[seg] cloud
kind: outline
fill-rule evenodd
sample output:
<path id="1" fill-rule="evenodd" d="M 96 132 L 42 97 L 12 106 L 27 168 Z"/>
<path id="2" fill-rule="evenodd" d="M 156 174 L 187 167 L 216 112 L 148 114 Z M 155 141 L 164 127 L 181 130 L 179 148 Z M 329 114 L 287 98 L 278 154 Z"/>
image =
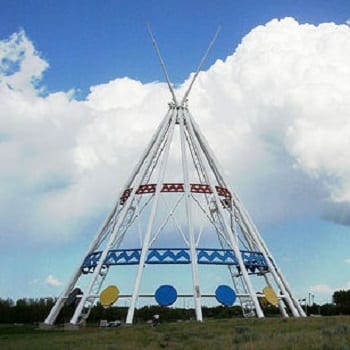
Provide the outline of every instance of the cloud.
<path id="1" fill-rule="evenodd" d="M 45 281 L 46 284 L 52 287 L 60 287 L 62 284 L 62 282 L 57 279 L 52 275 L 51 274 L 49 275 L 48 276 Z"/>
<path id="2" fill-rule="evenodd" d="M 327 284 L 319 284 L 309 287 L 309 290 L 317 295 L 317 299 L 319 300 L 323 300 L 323 302 L 328 302 L 333 295 L 335 291 L 344 290 L 350 290 L 350 282 L 346 282 L 345 284 L 339 287 L 332 288 L 332 287 Z"/>
<path id="3" fill-rule="evenodd" d="M 323 294 L 332 295 L 334 291 L 329 285 L 325 284 L 320 284 L 312 286 L 311 285 L 310 290 L 311 292 L 319 294 Z"/>
<path id="4" fill-rule="evenodd" d="M 344 260 L 346 264 L 350 264 L 350 258 Z"/>
<path id="5" fill-rule="evenodd" d="M 349 160 L 350 140 L 350 105 L 348 101 L 350 72 L 350 64 L 348 58 L 350 51 L 350 30 L 348 26 L 325 23 L 318 26 L 306 24 L 301 25 L 291 18 L 280 20 L 273 20 L 265 25 L 255 28 L 244 38 L 234 54 L 223 62 L 219 61 L 200 77 L 191 97 L 193 109 L 201 112 L 200 116 L 204 116 L 201 125 L 206 130 L 214 149 L 230 168 L 234 182 L 242 183 L 246 173 L 250 184 L 263 182 L 266 194 L 274 212 L 281 208 L 289 212 L 282 200 L 278 201 L 275 195 L 281 199 L 297 201 L 303 211 L 308 210 L 302 203 L 307 203 L 313 207 L 322 206 L 328 219 L 338 222 L 347 223 L 347 218 L 332 216 L 329 212 L 328 202 L 335 203 L 345 213 L 345 209 L 350 199 L 350 164 Z M 254 174 L 253 182 L 248 174 Z M 256 187 L 252 185 L 252 191 L 257 191 Z"/>
<path id="6" fill-rule="evenodd" d="M 6 83 L 10 89 L 31 92 L 33 91 L 32 86 L 36 84 L 41 78 L 43 73 L 49 66 L 47 62 L 41 59 L 38 53 L 35 49 L 32 42 L 27 38 L 23 30 L 22 30 L 17 33 L 12 34 L 8 40 L 0 41 L 0 75 L 2 82 Z"/>
<path id="7" fill-rule="evenodd" d="M 347 210 L 350 198 L 350 105 L 348 101 L 350 74 L 350 30 L 349 26 L 326 23 L 317 26 L 299 23 L 292 18 L 272 21 L 256 28 L 246 35 L 233 54 L 223 61 L 219 60 L 209 69 L 201 74 L 190 96 L 189 107 L 224 168 L 227 179 L 245 200 L 256 221 L 271 223 L 317 211 L 329 220 L 349 225 Z M 0 210 L 2 217 L 0 224 L 0 246 L 5 247 L 19 239 L 24 239 L 42 244 L 53 239 L 58 243 L 74 239 L 81 234 L 90 221 L 96 219 L 100 221 L 112 204 L 161 119 L 166 112 L 169 95 L 166 84 L 157 82 L 145 84 L 127 77 L 92 86 L 86 99 L 77 101 L 74 91 L 49 93 L 42 86 L 45 70 L 50 66 L 40 55 L 24 32 L 20 31 L 6 40 L 0 41 L 0 160 L 4 166 L 0 174 Z M 176 91 L 180 95 L 188 84 L 188 80 Z"/>
<path id="8" fill-rule="evenodd" d="M 30 280 L 29 283 L 31 285 L 36 285 L 40 283 L 40 281 L 37 277 L 36 279 Z"/>
<path id="9" fill-rule="evenodd" d="M 343 225 L 350 225 L 350 203 L 349 201 L 333 202 L 329 201 L 324 204 L 323 210 L 322 217 L 326 220 L 334 222 Z"/>

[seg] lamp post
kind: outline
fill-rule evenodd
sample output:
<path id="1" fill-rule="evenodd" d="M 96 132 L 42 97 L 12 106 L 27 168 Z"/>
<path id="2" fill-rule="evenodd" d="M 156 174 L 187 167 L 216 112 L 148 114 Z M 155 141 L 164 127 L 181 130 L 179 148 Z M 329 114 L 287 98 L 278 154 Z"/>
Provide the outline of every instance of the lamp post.
<path id="1" fill-rule="evenodd" d="M 308 295 L 308 305 L 310 310 L 311 310 L 314 304 L 314 299 L 315 295 L 313 293 L 309 292 Z M 312 304 L 311 302 L 312 299 Z"/>

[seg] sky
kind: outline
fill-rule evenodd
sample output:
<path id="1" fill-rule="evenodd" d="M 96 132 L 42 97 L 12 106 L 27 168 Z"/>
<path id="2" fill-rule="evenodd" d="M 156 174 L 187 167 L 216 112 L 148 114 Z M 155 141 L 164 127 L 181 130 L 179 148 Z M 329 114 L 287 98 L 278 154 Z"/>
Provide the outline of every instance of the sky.
<path id="1" fill-rule="evenodd" d="M 166 111 L 170 96 L 145 25 L 150 24 L 157 39 L 171 79 L 179 93 L 189 81 L 217 28 L 221 25 L 221 32 L 190 95 L 189 106 L 221 164 L 228 182 L 241 198 L 273 254 L 298 299 L 314 293 L 316 303 L 330 302 L 333 290 L 350 289 L 350 105 L 350 1 L 275 1 L 269 0 L 223 1 L 38 1 L 0 0 L 0 251 L 0 298 L 57 296 L 73 272 L 98 228 L 112 207 L 116 197 Z"/>

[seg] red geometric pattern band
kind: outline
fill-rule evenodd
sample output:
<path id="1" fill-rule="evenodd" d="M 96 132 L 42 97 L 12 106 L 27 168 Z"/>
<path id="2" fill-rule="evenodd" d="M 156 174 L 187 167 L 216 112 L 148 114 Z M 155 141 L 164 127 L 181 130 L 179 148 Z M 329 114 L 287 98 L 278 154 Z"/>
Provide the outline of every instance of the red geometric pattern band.
<path id="1" fill-rule="evenodd" d="M 185 191 L 183 183 L 166 183 L 162 185 L 161 192 L 169 192 L 167 193 L 176 192 L 183 192 Z M 210 194 L 212 192 L 208 184 L 190 184 L 190 191 L 193 193 L 206 193 Z M 156 189 L 156 184 L 145 184 L 140 186 L 136 192 L 136 194 L 140 195 L 144 194 L 155 193 Z M 231 195 L 230 191 L 226 188 L 218 186 L 215 186 L 218 195 L 226 198 L 227 199 L 231 199 Z M 124 191 L 120 199 L 122 204 L 126 201 L 132 192 L 132 187 Z"/>

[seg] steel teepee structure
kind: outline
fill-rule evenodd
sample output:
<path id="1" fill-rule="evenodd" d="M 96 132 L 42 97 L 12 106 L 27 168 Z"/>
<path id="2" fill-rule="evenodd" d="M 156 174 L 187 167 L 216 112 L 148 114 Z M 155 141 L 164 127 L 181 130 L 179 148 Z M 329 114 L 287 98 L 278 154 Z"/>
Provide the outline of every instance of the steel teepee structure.
<path id="1" fill-rule="evenodd" d="M 207 50 L 182 99 L 178 101 L 170 81 L 156 42 L 150 30 L 150 34 L 172 97 L 168 110 L 118 197 L 115 206 L 98 232 L 69 282 L 44 321 L 46 325 L 54 324 L 60 311 L 68 300 L 74 307 L 74 313 L 70 321 L 71 325 L 77 325 L 86 320 L 103 287 L 105 280 L 111 269 L 120 266 L 137 265 L 132 292 L 124 296 L 129 300 L 126 323 L 132 324 L 140 292 L 145 267 L 163 264 L 182 264 L 190 267 L 192 290 L 187 296 L 192 296 L 197 321 L 202 321 L 202 294 L 198 268 L 208 265 L 215 265 L 226 270 L 229 277 L 230 291 L 238 300 L 245 316 L 253 315 L 262 318 L 264 314 L 262 304 L 267 301 L 279 307 L 282 317 L 306 315 L 292 293 L 268 248 L 238 197 L 225 180 L 214 155 L 188 108 L 187 101 L 191 89 L 216 38 L 217 32 Z M 222 289 L 224 296 L 216 294 L 217 300 L 225 304 L 227 300 L 227 289 Z M 77 288 L 82 277 L 88 280 L 84 288 Z M 201 246 L 204 230 L 209 238 L 204 246 Z M 268 286 L 260 293 L 261 282 Z M 140 243 L 136 245 L 136 239 L 127 239 L 134 236 L 140 239 Z M 178 162 L 171 167 L 170 161 Z M 174 240 L 173 247 L 168 245 Z M 213 245 L 208 247 L 208 242 Z"/>

